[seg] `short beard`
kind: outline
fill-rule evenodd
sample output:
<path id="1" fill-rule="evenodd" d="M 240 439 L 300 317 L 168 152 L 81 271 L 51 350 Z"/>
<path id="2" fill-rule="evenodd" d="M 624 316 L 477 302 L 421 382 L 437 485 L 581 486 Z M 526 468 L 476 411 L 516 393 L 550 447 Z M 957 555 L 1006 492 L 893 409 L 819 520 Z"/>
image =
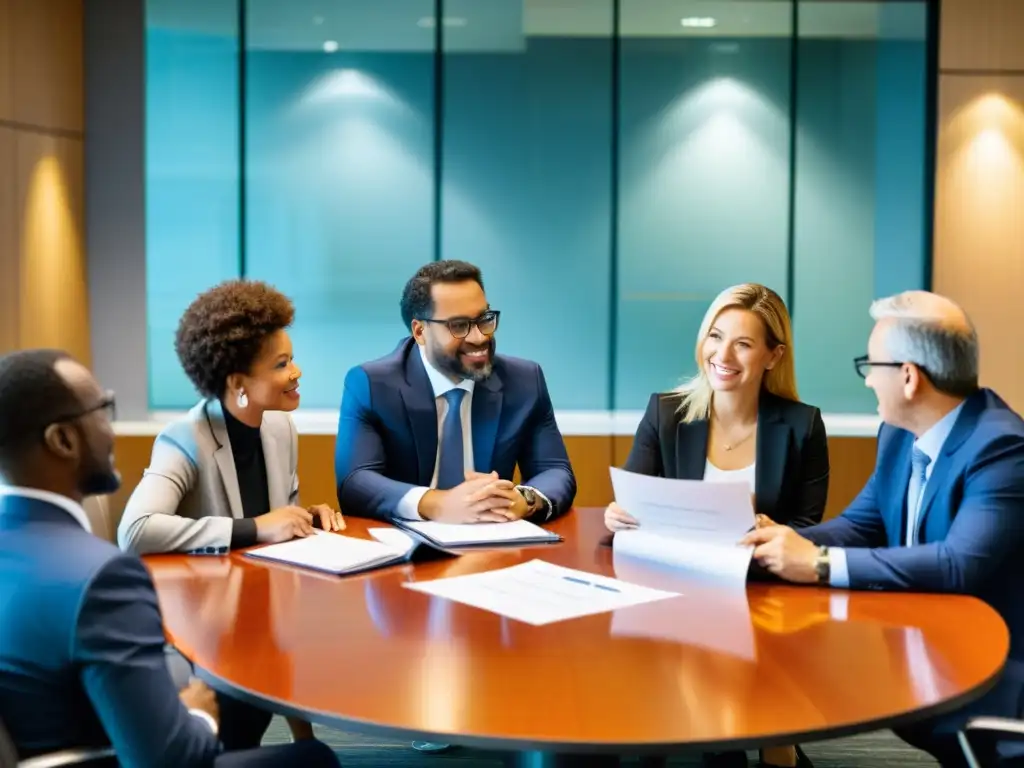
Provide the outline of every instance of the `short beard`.
<path id="1" fill-rule="evenodd" d="M 495 348 L 495 342 L 492 338 L 487 341 L 488 359 L 486 363 L 477 367 L 468 367 L 464 365 L 458 355 L 450 356 L 441 351 L 439 351 L 433 364 L 440 372 L 462 380 L 471 380 L 475 382 L 481 382 L 489 378 L 493 371 L 493 359 Z"/>

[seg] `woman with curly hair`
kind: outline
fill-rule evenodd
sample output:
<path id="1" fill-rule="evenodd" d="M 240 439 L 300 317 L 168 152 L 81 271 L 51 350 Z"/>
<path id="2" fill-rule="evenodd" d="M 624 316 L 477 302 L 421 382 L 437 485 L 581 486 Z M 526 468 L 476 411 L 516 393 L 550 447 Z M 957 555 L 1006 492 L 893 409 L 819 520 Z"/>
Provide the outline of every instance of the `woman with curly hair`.
<path id="1" fill-rule="evenodd" d="M 165 427 L 155 440 L 150 464 L 128 502 L 117 532 L 120 548 L 139 554 L 166 552 L 225 555 L 230 549 L 284 541 L 311 534 L 315 517 L 326 531 L 344 529 L 342 514 L 323 504 L 307 508 L 298 504 L 298 432 L 288 413 L 298 407 L 300 370 L 294 362 L 288 329 L 294 318 L 292 301 L 268 285 L 254 281 L 235 280 L 223 283 L 198 296 L 184 313 L 177 330 L 175 347 L 183 368 L 203 398 L 186 415 Z M 227 749 L 257 746 L 272 715 L 221 697 L 221 738 Z M 289 721 L 297 738 L 313 735 L 307 723 Z"/>

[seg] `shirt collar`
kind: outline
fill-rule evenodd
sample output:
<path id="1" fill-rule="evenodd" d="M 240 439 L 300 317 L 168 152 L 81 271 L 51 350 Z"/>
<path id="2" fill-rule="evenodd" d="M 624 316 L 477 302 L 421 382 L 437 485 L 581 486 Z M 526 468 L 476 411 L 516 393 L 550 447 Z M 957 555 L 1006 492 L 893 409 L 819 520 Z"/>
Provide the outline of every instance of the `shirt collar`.
<path id="1" fill-rule="evenodd" d="M 426 356 L 423 346 L 417 345 L 423 364 L 432 387 L 435 398 L 443 396 L 449 391 L 453 389 L 458 388 L 465 390 L 470 393 L 474 392 L 475 381 L 471 379 L 464 379 L 458 383 L 453 383 L 444 375 L 431 365 Z"/>
<path id="2" fill-rule="evenodd" d="M 58 494 L 37 489 L 0 484 L 0 496 L 13 496 L 38 500 L 63 509 L 83 527 L 87 532 L 92 533 L 92 529 L 87 515 L 81 506 L 69 498 Z"/>
<path id="3" fill-rule="evenodd" d="M 927 455 L 933 464 L 939 455 L 946 440 L 951 432 L 958 417 L 965 403 L 962 402 L 937 422 L 915 441 L 914 447 L 920 450 Z"/>

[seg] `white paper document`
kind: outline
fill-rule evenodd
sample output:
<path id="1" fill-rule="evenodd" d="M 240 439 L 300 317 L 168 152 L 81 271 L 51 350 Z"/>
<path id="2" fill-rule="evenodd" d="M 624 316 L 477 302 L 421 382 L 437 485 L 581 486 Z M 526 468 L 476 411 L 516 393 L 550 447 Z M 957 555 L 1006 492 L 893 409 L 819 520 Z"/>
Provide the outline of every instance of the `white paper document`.
<path id="1" fill-rule="evenodd" d="M 560 541 L 560 537 L 526 520 L 518 520 L 502 523 L 454 524 L 429 521 L 395 521 L 400 525 L 415 531 L 426 538 L 441 546 L 454 547 L 543 543 Z"/>
<path id="2" fill-rule="evenodd" d="M 515 566 L 474 574 L 424 582 L 412 582 L 402 585 L 407 588 L 459 602 L 533 625 L 541 625 L 674 597 L 677 593 L 638 586 L 612 578 L 563 567 L 535 559 Z"/>
<path id="3" fill-rule="evenodd" d="M 738 542 L 756 523 L 747 482 L 711 482 L 669 479 L 637 474 L 616 468 L 610 468 L 616 503 L 639 521 L 639 529 L 616 532 L 613 544 L 615 551 L 677 567 L 716 582 L 743 583 L 746 579 L 753 548 L 738 546 Z"/>
<path id="4" fill-rule="evenodd" d="M 314 529 L 314 535 L 250 550 L 245 554 L 251 557 L 276 561 L 336 574 L 352 573 L 402 561 L 412 546 L 412 541 L 406 535 L 396 531 L 406 542 L 392 536 L 387 542 L 365 540 Z"/>

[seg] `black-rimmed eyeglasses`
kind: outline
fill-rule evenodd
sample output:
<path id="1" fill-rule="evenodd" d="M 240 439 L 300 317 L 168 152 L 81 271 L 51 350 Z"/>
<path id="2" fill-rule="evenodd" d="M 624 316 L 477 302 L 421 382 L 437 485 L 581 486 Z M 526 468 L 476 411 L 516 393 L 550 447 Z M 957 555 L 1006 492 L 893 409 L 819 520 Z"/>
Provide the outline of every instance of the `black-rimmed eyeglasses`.
<path id="1" fill-rule="evenodd" d="M 457 339 L 463 339 L 467 337 L 474 326 L 485 336 L 491 336 L 497 331 L 501 311 L 495 310 L 487 310 L 476 318 L 462 317 L 453 317 L 445 319 L 416 318 L 423 322 L 446 325 L 452 336 Z"/>
<path id="2" fill-rule="evenodd" d="M 927 376 L 929 372 L 924 367 L 917 364 L 904 361 L 871 361 L 868 355 L 863 355 L 855 358 L 854 361 L 855 370 L 860 377 L 866 379 L 872 367 L 885 367 L 898 368 L 908 364 L 914 365 Z"/>
<path id="3" fill-rule="evenodd" d="M 51 423 L 62 423 L 76 420 L 84 417 L 96 412 L 103 411 L 111 423 L 116 420 L 116 400 L 113 391 L 107 391 L 101 400 L 95 404 L 78 411 L 53 419 Z"/>

